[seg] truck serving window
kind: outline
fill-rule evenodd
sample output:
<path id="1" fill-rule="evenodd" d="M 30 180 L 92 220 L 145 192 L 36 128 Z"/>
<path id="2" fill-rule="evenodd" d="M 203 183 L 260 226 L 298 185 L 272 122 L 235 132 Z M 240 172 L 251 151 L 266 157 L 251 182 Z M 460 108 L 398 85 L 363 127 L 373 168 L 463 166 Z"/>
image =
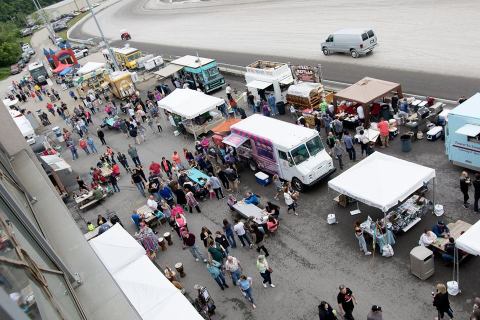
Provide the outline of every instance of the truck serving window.
<path id="1" fill-rule="evenodd" d="M 324 149 L 323 143 L 318 135 L 307 142 L 306 145 L 311 156 L 314 156 Z"/>
<path id="2" fill-rule="evenodd" d="M 291 154 L 296 165 L 298 165 L 303 162 L 307 160 L 310 156 L 306 147 L 305 144 L 303 144 L 299 146 L 291 151 Z"/>

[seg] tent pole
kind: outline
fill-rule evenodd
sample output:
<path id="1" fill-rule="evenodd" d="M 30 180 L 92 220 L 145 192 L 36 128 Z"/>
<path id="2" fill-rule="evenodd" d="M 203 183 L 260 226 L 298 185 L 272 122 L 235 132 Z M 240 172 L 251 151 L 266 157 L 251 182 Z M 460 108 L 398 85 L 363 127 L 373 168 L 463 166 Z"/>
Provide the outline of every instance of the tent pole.
<path id="1" fill-rule="evenodd" d="M 436 179 L 434 176 L 433 181 L 433 198 L 432 200 L 433 204 L 434 209 L 435 207 L 435 189 Z"/>

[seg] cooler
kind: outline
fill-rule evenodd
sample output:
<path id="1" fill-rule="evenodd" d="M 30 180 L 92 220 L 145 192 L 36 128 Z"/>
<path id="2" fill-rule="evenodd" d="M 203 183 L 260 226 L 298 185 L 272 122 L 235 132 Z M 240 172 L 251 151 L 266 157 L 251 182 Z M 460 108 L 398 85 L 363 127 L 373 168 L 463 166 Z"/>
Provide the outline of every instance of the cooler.
<path id="1" fill-rule="evenodd" d="M 443 129 L 441 126 L 438 126 L 434 127 L 427 132 L 427 140 L 434 141 L 441 137 Z"/>
<path id="2" fill-rule="evenodd" d="M 260 171 L 255 174 L 255 175 L 257 183 L 258 183 L 263 186 L 265 186 L 269 184 L 270 182 L 270 177 L 266 174 Z"/>
<path id="3" fill-rule="evenodd" d="M 433 252 L 427 248 L 422 246 L 417 246 L 411 250 L 410 255 L 410 269 L 412 274 L 416 276 L 421 280 L 425 280 L 434 274 L 434 259 Z"/>

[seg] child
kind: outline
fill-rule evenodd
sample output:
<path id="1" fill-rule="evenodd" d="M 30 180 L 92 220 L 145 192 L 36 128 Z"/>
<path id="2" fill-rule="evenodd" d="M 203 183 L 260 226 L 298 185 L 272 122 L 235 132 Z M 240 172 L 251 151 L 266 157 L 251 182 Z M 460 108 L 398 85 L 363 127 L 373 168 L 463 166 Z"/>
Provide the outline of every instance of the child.
<path id="1" fill-rule="evenodd" d="M 209 193 L 209 196 L 211 200 L 215 198 L 215 192 L 214 192 L 212 184 L 209 182 L 208 181 L 205 185 L 205 186 L 207 189 Z"/>

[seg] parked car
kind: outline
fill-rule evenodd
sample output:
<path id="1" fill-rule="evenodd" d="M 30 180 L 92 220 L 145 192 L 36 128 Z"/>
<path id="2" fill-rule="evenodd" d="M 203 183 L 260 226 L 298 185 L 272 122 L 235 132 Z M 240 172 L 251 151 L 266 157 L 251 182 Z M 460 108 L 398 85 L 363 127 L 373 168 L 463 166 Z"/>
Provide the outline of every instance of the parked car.
<path id="1" fill-rule="evenodd" d="M 72 50 L 84 50 L 84 49 L 88 50 L 90 48 L 86 45 L 74 45 L 70 48 L 72 48 Z"/>
<path id="2" fill-rule="evenodd" d="M 342 53 L 349 53 L 353 58 L 357 58 L 361 55 L 365 55 L 373 50 L 377 43 L 377 37 L 375 33 L 372 29 L 342 29 L 330 34 L 325 41 L 321 45 L 322 52 L 326 55 L 339 52 Z"/>
<path id="3" fill-rule="evenodd" d="M 80 59 L 84 57 L 88 56 L 89 52 L 88 53 L 88 49 L 73 49 L 74 54 L 77 59 Z"/>
<path id="4" fill-rule="evenodd" d="M 24 43 L 22 46 L 22 50 L 24 53 L 28 53 L 30 55 L 34 55 L 35 53 L 34 49 L 27 43 Z"/>
<path id="5" fill-rule="evenodd" d="M 12 75 L 17 74 L 21 72 L 21 70 L 18 65 L 19 64 L 15 64 L 11 66 L 11 73 Z"/>
<path id="6" fill-rule="evenodd" d="M 19 62 L 18 60 L 17 64 L 22 71 L 23 69 L 26 65 L 26 63 L 22 60 L 24 59 L 19 59 Z"/>
<path id="7" fill-rule="evenodd" d="M 53 30 L 56 32 L 64 30 L 68 28 L 67 24 L 65 23 L 57 23 L 53 25 Z"/>
<path id="8" fill-rule="evenodd" d="M 33 34 L 33 32 L 31 28 L 26 28 L 21 30 L 21 34 L 23 37 L 28 36 L 32 34 Z"/>

